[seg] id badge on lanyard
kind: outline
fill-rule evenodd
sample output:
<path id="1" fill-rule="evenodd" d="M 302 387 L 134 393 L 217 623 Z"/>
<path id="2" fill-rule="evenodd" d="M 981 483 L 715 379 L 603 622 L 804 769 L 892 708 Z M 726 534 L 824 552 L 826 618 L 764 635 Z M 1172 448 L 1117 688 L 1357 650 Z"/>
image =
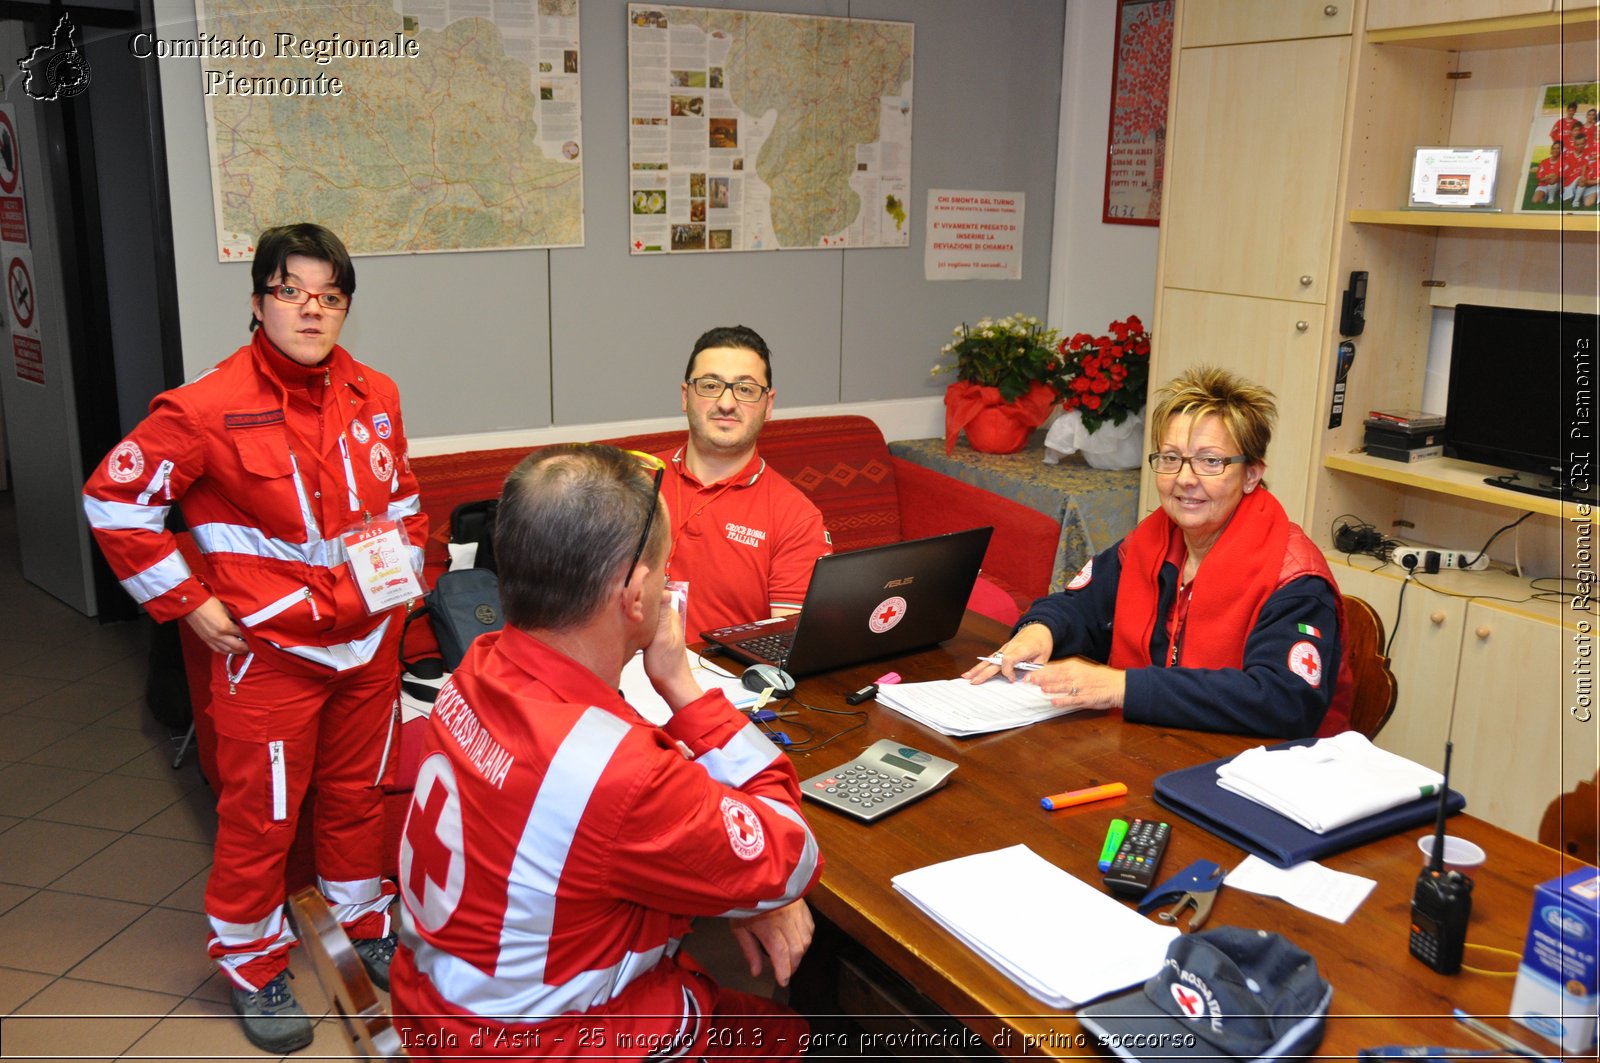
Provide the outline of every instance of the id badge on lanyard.
<path id="1" fill-rule="evenodd" d="M 370 615 L 380 613 L 422 595 L 423 589 L 410 561 L 409 543 L 399 522 L 392 520 L 373 520 L 340 535 L 348 557 L 348 567 Z"/>

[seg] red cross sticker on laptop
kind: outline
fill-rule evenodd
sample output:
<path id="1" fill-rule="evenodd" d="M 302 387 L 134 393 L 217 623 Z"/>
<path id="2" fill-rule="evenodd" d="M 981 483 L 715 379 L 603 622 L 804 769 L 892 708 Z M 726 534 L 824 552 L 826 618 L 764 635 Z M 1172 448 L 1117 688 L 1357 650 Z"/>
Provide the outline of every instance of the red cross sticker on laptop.
<path id="1" fill-rule="evenodd" d="M 906 600 L 898 595 L 885 600 L 875 607 L 869 619 L 869 628 L 873 633 L 882 634 L 894 628 L 905 616 L 907 609 Z"/>

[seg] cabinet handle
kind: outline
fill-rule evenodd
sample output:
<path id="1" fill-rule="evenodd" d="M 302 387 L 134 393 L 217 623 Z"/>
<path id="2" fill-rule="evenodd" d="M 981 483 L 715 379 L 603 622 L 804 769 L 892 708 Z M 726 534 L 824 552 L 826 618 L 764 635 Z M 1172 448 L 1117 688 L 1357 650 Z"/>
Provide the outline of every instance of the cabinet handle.
<path id="1" fill-rule="evenodd" d="M 1307 331 L 1309 327 L 1309 323 L 1303 319 L 1295 323 L 1296 330 L 1303 333 Z"/>
<path id="2" fill-rule="evenodd" d="M 1337 15 L 1339 9 L 1336 5 L 1330 4 L 1324 7 L 1323 11 L 1326 16 L 1331 17 Z"/>
<path id="3" fill-rule="evenodd" d="M 1310 275 L 1300 275 L 1299 282 L 1302 287 L 1308 287 L 1312 285 L 1313 281 L 1313 277 Z"/>
<path id="4" fill-rule="evenodd" d="M 1442 625 L 1446 618 L 1445 614 L 1441 611 L 1435 611 L 1430 616 L 1430 621 L 1435 625 Z"/>
<path id="5" fill-rule="evenodd" d="M 1489 626 L 1486 625 L 1478 627 L 1475 631 L 1476 636 L 1481 640 L 1485 640 L 1490 637 L 1492 632 Z"/>

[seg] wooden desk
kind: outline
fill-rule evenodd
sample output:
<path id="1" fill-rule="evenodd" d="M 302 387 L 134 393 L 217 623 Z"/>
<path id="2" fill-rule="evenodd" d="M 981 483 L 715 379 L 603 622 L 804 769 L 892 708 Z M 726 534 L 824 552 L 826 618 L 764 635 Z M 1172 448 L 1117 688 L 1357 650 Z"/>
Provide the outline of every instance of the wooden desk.
<path id="1" fill-rule="evenodd" d="M 814 754 L 794 756 L 802 779 L 843 763 L 876 739 L 890 737 L 959 763 L 946 788 L 869 826 L 807 801 L 806 811 L 827 860 L 821 884 L 809 897 L 816 910 L 1005 1056 L 1094 1054 L 1093 1041 L 1072 1016 L 1041 1004 L 893 890 L 892 876 L 931 863 L 1020 843 L 1069 872 L 1098 886 L 1097 856 L 1110 818 L 1158 818 L 1173 823 L 1173 836 L 1158 881 L 1203 857 L 1234 868 L 1245 853 L 1154 803 L 1151 782 L 1163 772 L 1239 752 L 1258 740 L 1125 724 L 1111 713 L 1078 713 L 1021 729 L 959 740 L 941 735 L 871 702 L 868 724 Z M 1453 1006 L 1481 1016 L 1503 1016 L 1509 1009 L 1512 980 L 1467 973 L 1439 976 L 1408 955 L 1409 902 L 1421 860 L 1414 840 L 1427 830 L 1418 828 L 1324 859 L 1325 866 L 1377 880 L 1378 885 L 1345 926 L 1276 900 L 1224 887 L 1206 924 L 1260 928 L 1282 933 L 1313 955 L 1335 991 L 1321 1056 L 1353 1056 L 1360 1048 L 1391 1044 L 1487 1047 L 1452 1018 Z M 1532 904 L 1532 886 L 1582 865 L 1562 854 L 1462 814 L 1451 819 L 1450 830 L 1483 846 L 1489 859 L 1477 871 L 1468 941 L 1520 952 Z M 842 696 L 893 667 L 907 680 L 953 677 L 1003 640 L 1001 625 L 969 613 L 961 635 L 940 647 L 895 661 L 872 664 L 800 681 L 797 694 L 810 704 L 843 708 Z M 1039 807 L 1045 794 L 1114 780 L 1128 784 L 1127 797 L 1053 813 Z M 827 736 L 840 728 L 840 718 L 803 710 L 796 718 Z M 1515 958 L 1468 951 L 1467 963 L 1493 969 L 1514 969 Z M 1490 1022 L 1542 1051 L 1555 1047 L 1502 1017 Z"/>
<path id="2" fill-rule="evenodd" d="M 1021 452 L 1005 455 L 979 453 L 959 440 L 952 454 L 947 455 L 943 438 L 889 442 L 891 454 L 1013 500 L 1061 522 L 1050 589 L 1059 592 L 1086 561 L 1127 535 L 1137 523 L 1138 470 L 1107 471 L 1090 468 L 1076 454 L 1055 465 L 1045 465 L 1042 430 Z"/>

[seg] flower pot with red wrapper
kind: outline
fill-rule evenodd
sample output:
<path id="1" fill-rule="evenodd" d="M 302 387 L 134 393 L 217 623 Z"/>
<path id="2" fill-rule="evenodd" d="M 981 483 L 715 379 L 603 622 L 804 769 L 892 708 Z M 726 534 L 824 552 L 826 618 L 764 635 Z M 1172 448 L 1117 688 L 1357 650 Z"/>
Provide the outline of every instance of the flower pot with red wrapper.
<path id="1" fill-rule="evenodd" d="M 1150 334 L 1136 315 L 1122 321 L 1114 321 L 1108 326 L 1109 334 L 1096 337 L 1081 332 L 1059 342 L 1058 353 L 1062 365 L 1059 388 L 1065 413 L 1056 422 L 1045 440 L 1048 462 L 1052 453 L 1081 452 L 1089 466 L 1104 469 L 1129 469 L 1138 467 L 1143 459 L 1143 416 L 1149 376 Z"/>
<path id="2" fill-rule="evenodd" d="M 1010 453 L 1022 449 L 1033 430 L 1045 421 L 1060 396 L 1053 382 L 1061 369 L 1056 330 L 1045 327 L 1038 318 L 1017 313 L 997 320 L 986 317 L 971 326 L 964 324 L 953 330 L 953 341 L 940 349 L 943 356 L 954 356 L 951 363 L 934 366 L 933 375 L 954 371 L 958 380 L 945 391 L 947 453 L 952 452 L 957 435 L 964 430 L 973 449 L 991 453 Z"/>

